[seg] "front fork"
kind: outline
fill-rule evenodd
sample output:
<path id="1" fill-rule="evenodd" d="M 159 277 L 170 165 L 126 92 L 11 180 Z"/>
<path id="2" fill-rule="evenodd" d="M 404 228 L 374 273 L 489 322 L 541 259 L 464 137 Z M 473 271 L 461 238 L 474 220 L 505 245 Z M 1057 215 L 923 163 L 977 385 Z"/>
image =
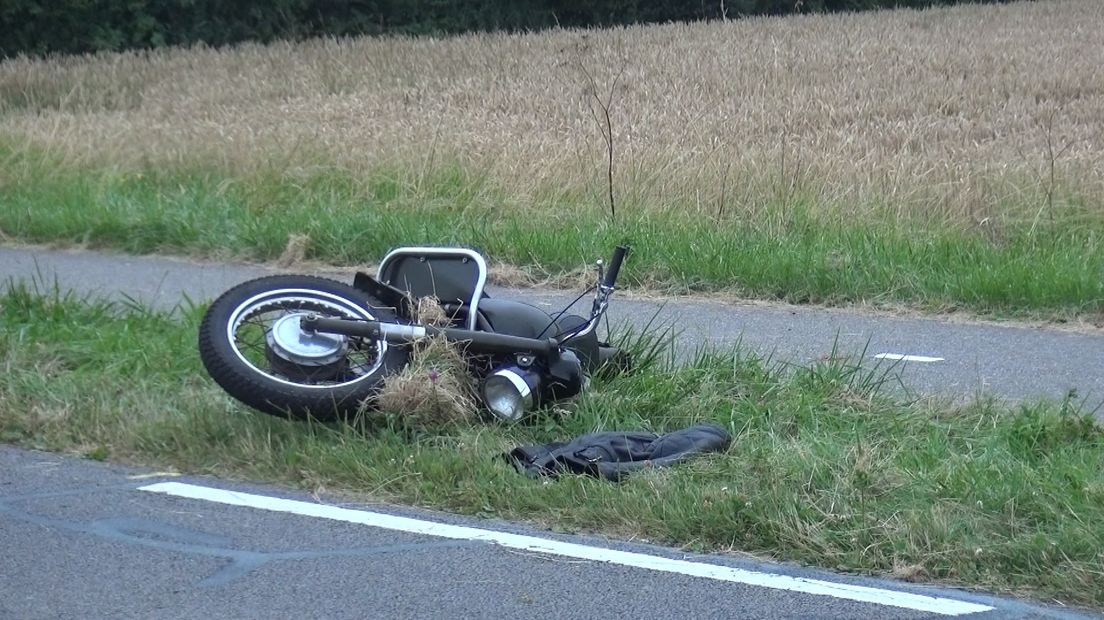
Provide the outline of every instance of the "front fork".
<path id="1" fill-rule="evenodd" d="M 300 324 L 302 331 L 309 333 L 319 332 L 381 340 L 393 343 L 408 343 L 427 337 L 442 335 L 449 341 L 463 344 L 473 353 L 508 354 L 526 353 L 539 356 L 550 361 L 559 357 L 560 344 L 555 338 L 537 339 L 456 328 L 450 328 L 371 321 L 325 318 L 312 313 L 302 318 Z"/>

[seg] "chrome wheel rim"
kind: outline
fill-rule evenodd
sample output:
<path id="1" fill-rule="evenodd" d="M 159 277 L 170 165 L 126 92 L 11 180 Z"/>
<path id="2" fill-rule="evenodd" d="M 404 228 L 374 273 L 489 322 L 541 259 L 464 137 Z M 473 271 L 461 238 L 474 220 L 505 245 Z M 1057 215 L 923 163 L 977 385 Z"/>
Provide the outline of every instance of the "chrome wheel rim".
<path id="1" fill-rule="evenodd" d="M 288 288 L 263 292 L 244 301 L 235 307 L 227 323 L 226 337 L 235 355 L 251 369 L 271 380 L 298 388 L 315 389 L 331 389 L 355 384 L 375 374 L 381 367 L 388 344 L 382 340 L 317 334 L 323 338 L 292 346 L 288 334 L 289 324 L 296 323 L 296 319 L 311 313 L 326 317 L 366 320 L 377 319 L 368 310 L 340 296 L 316 290 Z M 309 361 L 313 354 L 318 364 L 330 363 L 344 356 L 349 366 L 341 378 L 323 377 L 316 380 L 291 378 L 272 365 L 267 356 L 274 351 L 290 363 L 297 361 Z M 279 340 L 271 331 L 279 324 L 283 326 L 284 334 Z M 333 349 L 328 357 L 323 350 L 328 339 Z M 302 365 L 305 375 L 312 363 Z M 289 346 L 280 347 L 280 341 Z M 308 355 L 295 356 L 296 352 Z"/>

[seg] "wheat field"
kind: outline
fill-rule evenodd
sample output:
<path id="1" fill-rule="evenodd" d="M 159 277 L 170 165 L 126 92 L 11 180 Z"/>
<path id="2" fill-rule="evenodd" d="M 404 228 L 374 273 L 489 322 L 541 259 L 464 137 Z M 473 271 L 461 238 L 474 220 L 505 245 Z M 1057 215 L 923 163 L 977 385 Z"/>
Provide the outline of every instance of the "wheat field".
<path id="1" fill-rule="evenodd" d="M 778 18 L 525 34 L 476 34 L 442 39 L 386 37 L 168 50 L 40 59 L 16 58 L 0 63 L 0 139 L 16 150 L 27 146 L 45 150 L 67 165 L 122 171 L 207 166 L 235 175 L 266 174 L 296 175 L 334 168 L 360 175 L 381 169 L 419 171 L 457 165 L 502 188 L 516 209 L 539 203 L 537 196 L 583 196 L 604 201 L 607 158 L 601 102 L 609 102 L 614 154 L 614 184 L 623 209 L 754 212 L 781 192 L 847 215 L 926 215 L 971 226 L 994 220 L 1037 217 L 1044 211 L 1101 212 L 1104 184 L 1104 6 L 1099 0 L 1046 0 L 1005 5 Z"/>

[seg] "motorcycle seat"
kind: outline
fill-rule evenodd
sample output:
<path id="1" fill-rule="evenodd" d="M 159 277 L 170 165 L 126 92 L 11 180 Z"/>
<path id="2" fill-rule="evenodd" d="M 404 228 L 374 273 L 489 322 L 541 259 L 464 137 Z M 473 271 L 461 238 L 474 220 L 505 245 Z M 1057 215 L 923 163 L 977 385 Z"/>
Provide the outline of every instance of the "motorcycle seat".
<path id="1" fill-rule="evenodd" d="M 487 297 L 484 291 L 487 275 L 486 262 L 480 254 L 471 249 L 447 247 L 403 247 L 390 251 L 381 262 L 377 277 L 380 282 L 406 292 L 415 299 L 432 296 L 437 298 L 442 304 L 458 304 L 467 310 L 466 328 L 475 330 L 480 302 Z"/>

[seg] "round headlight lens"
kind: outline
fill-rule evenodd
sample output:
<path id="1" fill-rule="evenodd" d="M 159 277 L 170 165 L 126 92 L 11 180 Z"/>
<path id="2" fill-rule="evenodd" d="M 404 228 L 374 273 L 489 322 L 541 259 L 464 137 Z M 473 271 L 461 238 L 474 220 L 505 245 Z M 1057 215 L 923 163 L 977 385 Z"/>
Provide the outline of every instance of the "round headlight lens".
<path id="1" fill-rule="evenodd" d="M 523 376 L 511 369 L 501 369 L 488 376 L 484 383 L 483 390 L 484 402 L 489 411 L 499 419 L 510 421 L 515 421 L 521 418 L 534 405 L 533 390 Z"/>

